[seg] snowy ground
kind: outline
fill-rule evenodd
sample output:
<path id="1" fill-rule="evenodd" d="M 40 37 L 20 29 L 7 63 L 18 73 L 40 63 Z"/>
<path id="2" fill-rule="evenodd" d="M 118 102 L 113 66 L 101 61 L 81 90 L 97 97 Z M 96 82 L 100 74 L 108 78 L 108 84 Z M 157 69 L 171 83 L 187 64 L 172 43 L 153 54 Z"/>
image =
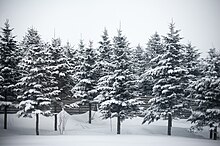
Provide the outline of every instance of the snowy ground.
<path id="1" fill-rule="evenodd" d="M 174 146 L 178 145 L 179 146 L 183 145 L 192 146 L 215 146 L 220 145 L 220 140 L 215 141 L 207 139 L 209 135 L 207 127 L 203 132 L 199 133 L 192 133 L 188 132 L 188 128 L 190 127 L 190 123 L 186 122 L 186 120 L 173 120 L 172 136 L 166 136 L 167 125 L 167 121 L 160 120 L 160 121 L 147 125 L 148 124 L 141 125 L 142 118 L 129 119 L 122 123 L 122 128 L 121 135 L 116 135 L 116 119 L 108 120 L 101 120 L 99 112 L 92 113 L 93 114 L 93 118 L 92 125 L 88 124 L 88 114 L 76 115 L 70 116 L 67 122 L 65 134 L 60 136 L 59 132 L 53 131 L 53 117 L 40 117 L 40 136 L 35 136 L 35 118 L 19 118 L 15 115 L 9 115 L 8 124 L 8 130 L 3 130 L 3 115 L 0 115 L 0 146 L 44 146 L 59 146 L 63 145 L 68 146 L 104 146 L 102 145 L 109 146 L 162 146 Z"/>

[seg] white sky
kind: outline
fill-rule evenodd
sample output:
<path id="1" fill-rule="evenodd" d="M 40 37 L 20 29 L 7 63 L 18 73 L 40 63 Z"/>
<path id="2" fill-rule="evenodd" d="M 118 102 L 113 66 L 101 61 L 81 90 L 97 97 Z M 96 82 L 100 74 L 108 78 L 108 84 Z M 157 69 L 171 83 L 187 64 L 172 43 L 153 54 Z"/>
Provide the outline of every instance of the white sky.
<path id="1" fill-rule="evenodd" d="M 72 45 L 77 45 L 82 33 L 82 37 L 87 44 L 89 40 L 94 40 L 95 46 L 101 39 L 102 32 L 105 26 L 106 27 L 111 37 L 116 36 L 120 21 L 123 32 L 127 37 L 132 47 L 136 46 L 139 42 L 143 46 L 145 46 L 150 36 L 156 31 L 161 35 L 165 35 L 168 31 L 168 25 L 171 21 L 172 17 L 176 24 L 176 28 L 181 30 L 181 34 L 184 38 L 183 42 L 185 43 L 190 42 L 202 52 L 207 52 L 209 48 L 214 47 L 220 50 L 220 0 L 0 0 L 0 25 L 2 27 L 7 17 L 8 18 L 12 27 L 14 27 L 14 35 L 17 35 L 17 39 L 21 40 L 29 27 L 33 27 L 37 29 L 45 41 L 50 41 L 53 36 L 55 27 L 56 32 L 56 36 L 61 38 L 64 45 L 68 40 Z"/>

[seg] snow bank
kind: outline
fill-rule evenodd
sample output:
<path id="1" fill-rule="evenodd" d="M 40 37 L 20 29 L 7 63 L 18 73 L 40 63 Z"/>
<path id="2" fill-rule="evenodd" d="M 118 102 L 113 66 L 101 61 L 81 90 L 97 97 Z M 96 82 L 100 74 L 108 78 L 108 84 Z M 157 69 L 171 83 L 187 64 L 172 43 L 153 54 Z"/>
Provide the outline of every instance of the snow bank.
<path id="1" fill-rule="evenodd" d="M 29 146 L 29 145 L 36 146 L 42 146 L 46 145 L 59 146 L 65 144 L 65 146 L 71 145 L 72 146 L 84 146 L 92 145 L 99 146 L 103 145 L 108 146 L 108 145 L 121 146 L 125 145 L 128 146 L 133 146 L 135 145 L 140 146 L 144 145 L 151 146 L 174 146 L 178 145 L 179 146 L 184 145 L 191 146 L 215 146 L 220 145 L 220 141 L 209 140 L 208 137 L 209 137 L 208 126 L 204 131 L 200 133 L 192 133 L 188 132 L 188 128 L 191 126 L 190 123 L 185 120 L 173 120 L 172 136 L 167 136 L 167 121 L 160 120 L 149 125 L 147 124 L 141 125 L 143 118 L 139 118 L 129 119 L 123 122 L 121 126 L 121 135 L 116 135 L 116 118 L 102 120 L 100 112 L 92 112 L 92 124 L 88 124 L 88 113 L 77 115 L 69 116 L 68 120 L 66 124 L 66 129 L 64 135 L 60 135 L 58 131 L 54 131 L 54 117 L 48 117 L 40 116 L 40 136 L 35 136 L 35 116 L 32 118 L 19 118 L 14 114 L 10 114 L 8 117 L 8 130 L 3 130 L 3 115 L 0 115 L 0 146 L 12 146 L 16 145 Z"/>

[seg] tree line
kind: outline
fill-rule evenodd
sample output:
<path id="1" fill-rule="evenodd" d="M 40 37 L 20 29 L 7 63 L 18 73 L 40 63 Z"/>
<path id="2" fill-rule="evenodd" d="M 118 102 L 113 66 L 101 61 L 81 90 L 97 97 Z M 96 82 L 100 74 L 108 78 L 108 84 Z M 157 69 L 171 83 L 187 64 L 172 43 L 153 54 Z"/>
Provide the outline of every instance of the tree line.
<path id="1" fill-rule="evenodd" d="M 132 49 L 126 36 L 124 36 L 121 29 L 118 29 L 117 34 L 111 39 L 108 34 L 107 29 L 104 29 L 100 39 L 98 47 L 94 47 L 92 40 L 87 44 L 81 39 L 77 47 L 72 47 L 69 42 L 62 46 L 60 38 L 52 38 L 52 42 L 44 42 L 36 29 L 30 27 L 21 42 L 17 42 L 12 34 L 13 28 L 10 27 L 8 19 L 6 20 L 0 36 L 0 106 L 4 113 L 4 129 L 7 129 L 7 111 L 10 106 L 15 106 L 19 109 L 18 116 L 29 117 L 36 116 L 36 135 L 39 135 L 39 115 L 50 116 L 54 116 L 55 130 L 57 130 L 57 117 L 58 109 L 63 108 L 74 108 L 81 104 L 88 104 L 89 108 L 89 123 L 91 123 L 91 113 L 93 104 L 98 104 L 104 119 L 117 117 L 117 134 L 121 133 L 121 122 L 127 119 L 140 115 L 144 115 L 143 123 L 151 123 L 161 118 L 168 119 L 168 135 L 171 135 L 172 119 L 177 118 L 181 118 L 187 111 L 192 115 L 187 119 L 195 124 L 191 128 L 192 130 L 201 129 L 205 126 L 213 125 L 217 128 L 220 122 L 220 54 L 214 47 L 210 49 L 206 58 L 201 58 L 199 52 L 191 43 L 182 45 L 181 41 L 180 30 L 176 30 L 174 22 L 169 23 L 169 32 L 165 35 L 159 35 L 157 32 L 151 36 L 144 48 L 140 45 Z M 145 98 L 152 97 L 149 101 L 149 106 L 146 110 L 142 106 L 143 102 L 140 97 Z M 75 98 L 80 99 L 76 102 L 69 103 Z M 68 104 L 64 101 L 69 101 Z"/>

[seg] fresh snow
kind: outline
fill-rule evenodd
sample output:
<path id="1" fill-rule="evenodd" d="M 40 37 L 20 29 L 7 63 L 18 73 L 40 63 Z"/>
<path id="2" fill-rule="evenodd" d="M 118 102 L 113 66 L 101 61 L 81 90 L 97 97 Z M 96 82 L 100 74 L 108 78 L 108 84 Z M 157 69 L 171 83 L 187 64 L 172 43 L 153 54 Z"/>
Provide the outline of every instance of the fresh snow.
<path id="1" fill-rule="evenodd" d="M 40 136 L 35 136 L 35 116 L 32 118 L 18 118 L 18 116 L 14 114 L 8 114 L 8 130 L 3 130 L 3 115 L 0 115 L 0 146 L 13 146 L 17 145 L 26 146 L 59 146 L 63 145 L 68 146 L 112 146 L 112 145 L 117 146 L 175 146 L 218 146 L 220 145 L 220 141 L 208 140 L 209 134 L 209 127 L 205 127 L 204 131 L 197 133 L 189 133 L 188 128 L 192 125 L 184 119 L 178 120 L 174 120 L 172 130 L 172 136 L 166 136 L 167 130 L 167 120 L 160 120 L 149 125 L 147 124 L 141 125 L 143 118 L 139 118 L 129 119 L 125 120 L 122 124 L 122 128 L 121 135 L 116 135 L 116 118 L 104 120 L 101 118 L 101 114 L 98 112 L 92 112 L 92 116 L 93 120 L 91 125 L 88 122 L 88 113 L 77 115 L 69 115 L 66 125 L 65 130 L 62 136 L 59 131 L 53 131 L 54 125 L 54 117 L 48 117 L 40 116 Z M 62 115 L 58 115 L 59 117 Z"/>

